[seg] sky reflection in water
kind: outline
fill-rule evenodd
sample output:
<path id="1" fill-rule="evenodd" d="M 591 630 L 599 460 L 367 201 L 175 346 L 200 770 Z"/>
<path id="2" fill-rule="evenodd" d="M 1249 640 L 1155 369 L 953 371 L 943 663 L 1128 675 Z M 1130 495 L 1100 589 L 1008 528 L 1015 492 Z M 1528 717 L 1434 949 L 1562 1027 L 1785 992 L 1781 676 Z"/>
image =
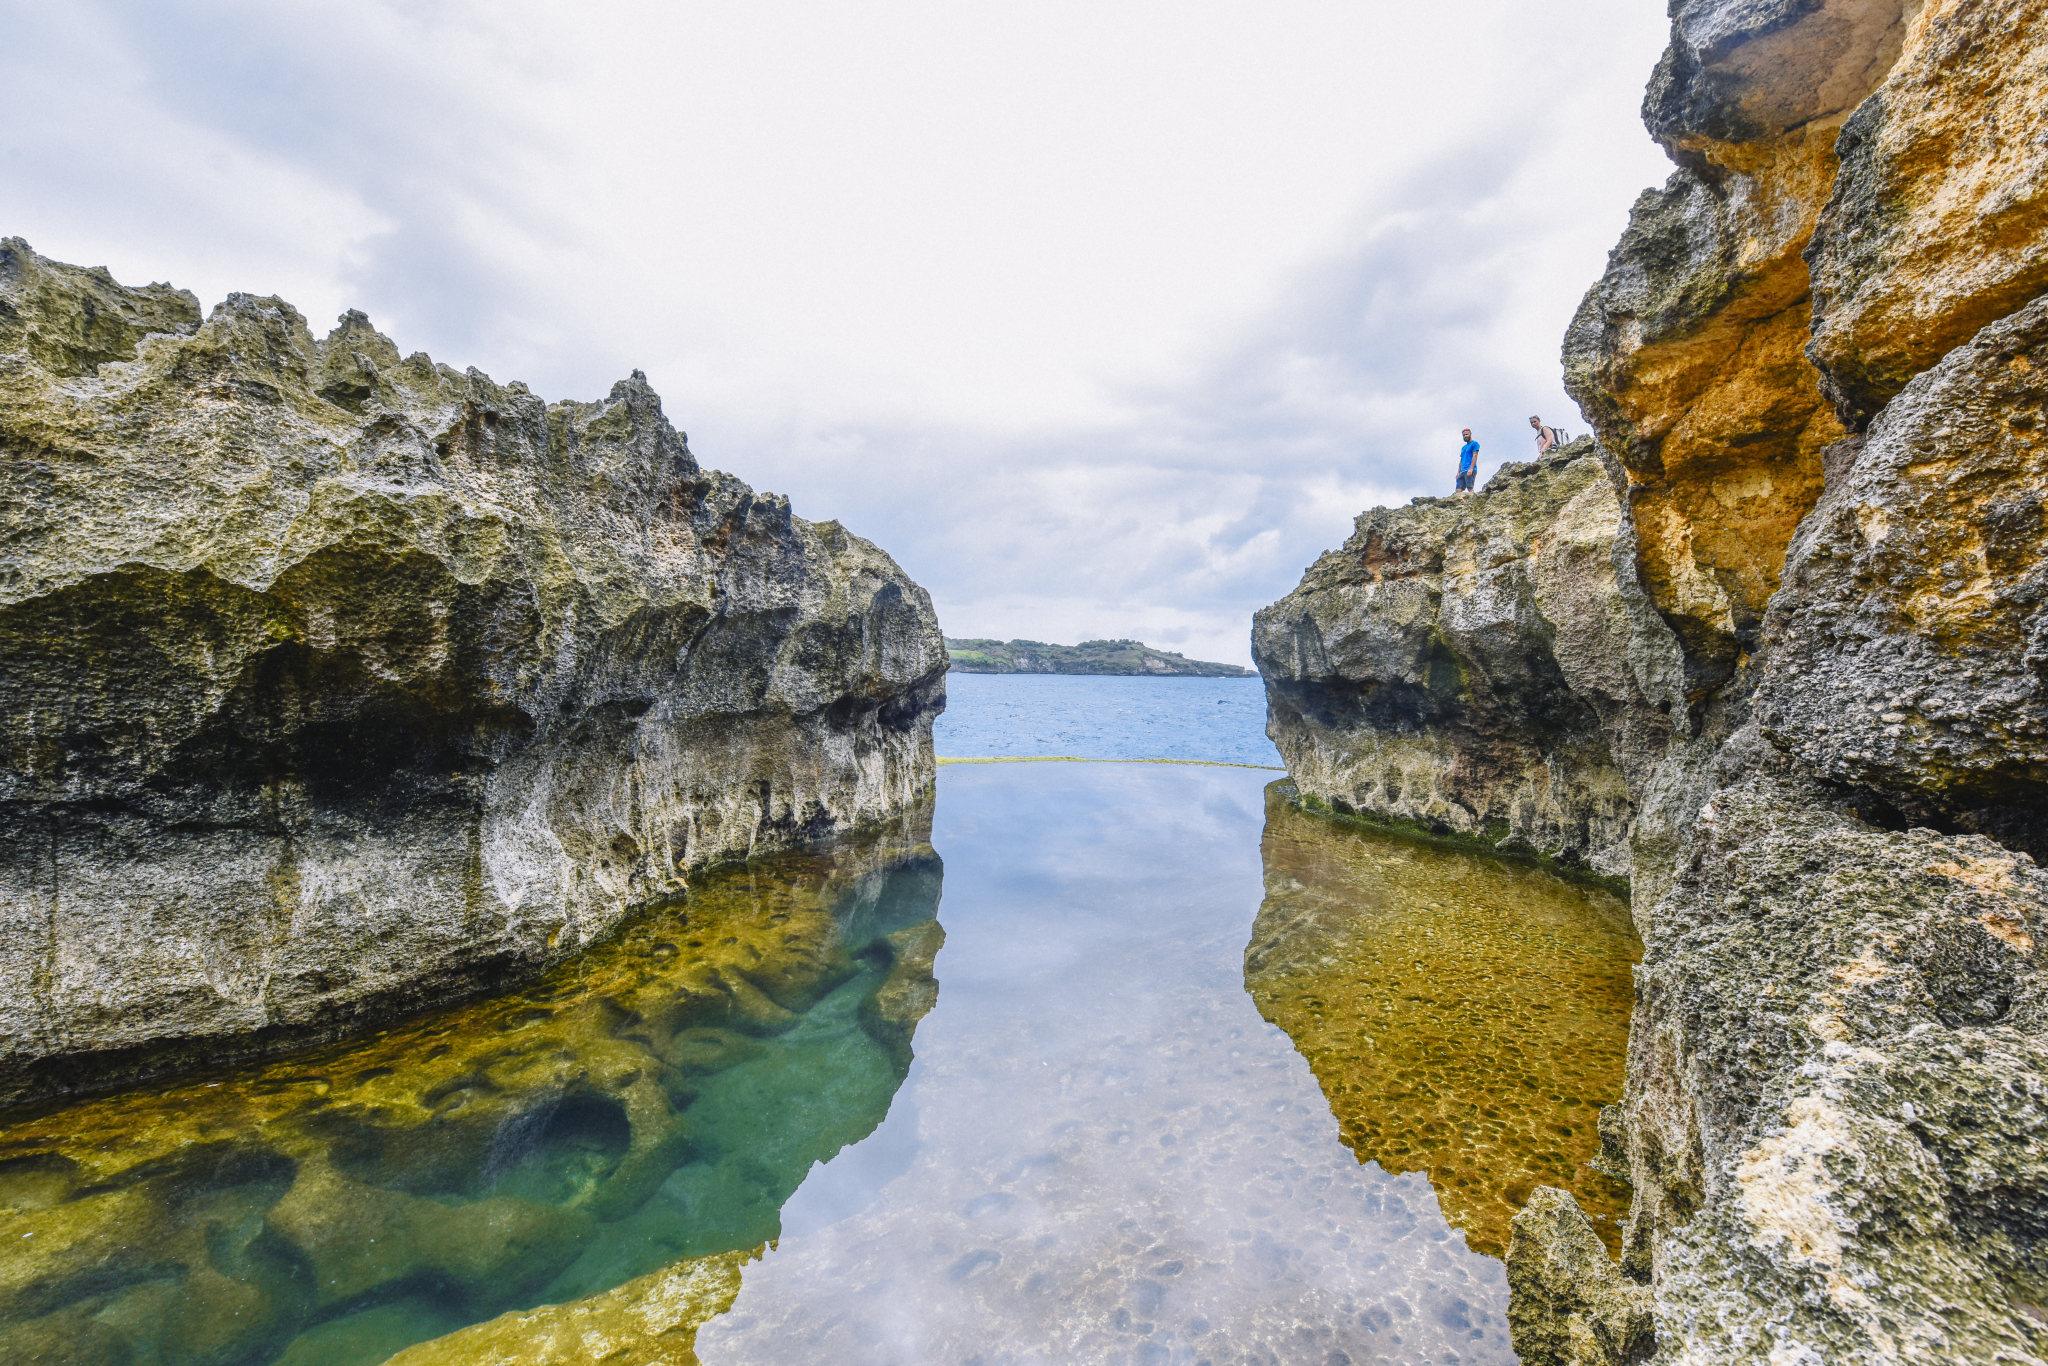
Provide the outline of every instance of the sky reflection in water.
<path id="1" fill-rule="evenodd" d="M 781 1246 L 746 1270 L 736 1306 L 700 1331 L 696 1350 L 707 1366 L 779 1362 L 1100 1362 L 1469 1363 L 1510 1361 L 1501 1265 L 1467 1250 L 1420 1174 L 1392 1178 L 1347 1151 L 1308 1066 L 1247 996 L 1240 962 L 1262 892 L 1263 772 L 1093 764 L 954 767 L 943 771 L 934 843 L 947 861 L 940 1003 L 919 1028 L 913 1069 L 880 1130 L 814 1173 L 785 1208 Z"/>

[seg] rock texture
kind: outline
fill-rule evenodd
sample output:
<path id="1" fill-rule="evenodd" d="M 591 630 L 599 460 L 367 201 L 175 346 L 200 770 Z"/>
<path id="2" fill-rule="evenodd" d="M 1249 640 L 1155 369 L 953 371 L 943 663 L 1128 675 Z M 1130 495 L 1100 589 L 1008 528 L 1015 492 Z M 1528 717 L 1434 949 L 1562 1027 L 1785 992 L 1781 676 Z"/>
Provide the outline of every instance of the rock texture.
<path id="1" fill-rule="evenodd" d="M 1661 755 L 1685 706 L 1678 650 L 1625 565 L 1616 568 L 1622 510 L 1606 463 L 1584 438 L 1535 463 L 1505 465 L 1470 502 L 1431 498 L 1363 514 L 1343 549 L 1323 554 L 1292 593 L 1255 616 L 1252 651 L 1267 684 L 1270 734 L 1304 797 L 1338 811 L 1525 847 L 1611 875 L 1627 875 L 1632 816 L 1628 771 Z"/>
<path id="2" fill-rule="evenodd" d="M 694 868 L 900 812 L 932 779 L 930 723 L 942 706 L 946 655 L 928 598 L 883 552 L 837 525 L 794 518 L 786 501 L 699 466 L 638 373 L 597 403 L 545 403 L 524 387 L 406 355 L 353 312 L 322 342 L 283 301 L 235 294 L 203 320 L 191 295 L 50 262 L 15 238 L 0 245 L 0 864 L 0 1099 L 161 1068 L 186 1058 L 322 1035 L 537 968 L 601 936 L 632 908 L 683 889 Z"/>
<path id="3" fill-rule="evenodd" d="M 1643 936 L 1626 1093 L 1602 1146 L 1623 1149 L 1636 1194 L 1620 1267 L 1605 1262 L 1563 1191 L 1530 1202 L 1510 1252 L 1518 1349 L 1530 1362 L 1855 1363 L 2048 1362 L 2048 1016 L 2043 1015 L 2038 940 L 2048 922 L 2048 696 L 2048 453 L 2048 211 L 2041 187 L 2048 162 L 2048 4 L 1677 0 L 1670 48 L 1652 80 L 1644 118 L 1680 167 L 1666 188 L 1648 193 L 1565 339 L 1565 375 L 1621 477 L 1615 545 L 1619 597 L 1645 596 L 1608 668 L 1655 656 L 1678 693 L 1658 746 L 1559 749 L 1562 785 L 1621 782 L 1635 921 Z M 1494 756 L 1543 747 L 1546 728 L 1521 721 L 1577 701 L 1579 690 L 1531 671 L 1497 707 L 1509 735 L 1446 731 L 1438 771 L 1483 767 L 1505 776 L 1467 804 L 1525 785 Z M 1312 749 L 1281 749 L 1313 777 L 1323 754 L 1393 744 L 1402 727 L 1357 713 Z M 1647 684 L 1600 713 L 1605 735 L 1653 733 Z M 1387 597 L 1344 629 L 1358 639 L 1394 636 L 1415 614 Z M 1475 498 L 1441 537 L 1479 536 L 1493 514 Z M 1276 719 L 1293 678 L 1277 669 Z"/>
<path id="4" fill-rule="evenodd" d="M 932 974 L 942 869 L 929 844 L 929 804 L 905 819 L 816 849 L 781 853 L 702 875 L 682 902 L 654 912 L 520 989 L 435 1011 L 365 1037 L 277 1060 L 14 1114 L 0 1139 L 0 1215 L 10 1247 L 0 1266 L 0 1360 L 90 1366 L 377 1361 L 418 1338 L 429 1306 L 453 1326 L 545 1301 L 558 1307 L 501 1317 L 452 1336 L 445 1360 L 477 1360 L 507 1343 L 541 1361 L 592 1334 L 621 1350 L 684 1351 L 697 1322 L 729 1304 L 744 1249 L 778 1236 L 780 1207 L 812 1168 L 879 1124 L 909 1067 L 911 1034 L 939 991 Z M 859 991 L 850 1040 L 820 1044 L 836 1027 L 827 1001 Z M 831 1084 L 784 1106 L 763 1101 L 827 1064 Z"/>
<path id="5" fill-rule="evenodd" d="M 1814 285 L 1814 330 L 1808 350 L 1843 421 L 1859 432 L 1916 375 L 1987 326 L 2048 291 L 2048 67 L 2048 45 L 2040 41 L 2048 10 L 2039 0 L 1935 0 L 1916 11 L 1907 47 L 1878 90 L 1857 109 L 1840 133 L 1841 168 L 1808 250 Z"/>
<path id="6" fill-rule="evenodd" d="M 1574 1198 L 1560 1189 L 1539 1186 L 1513 1220 L 1513 1235 L 1506 1254 L 1512 1334 L 1521 1366 L 1603 1366 L 1611 1362 L 1646 1361 L 1656 1346 L 1648 1289 L 1624 1279 Z"/>

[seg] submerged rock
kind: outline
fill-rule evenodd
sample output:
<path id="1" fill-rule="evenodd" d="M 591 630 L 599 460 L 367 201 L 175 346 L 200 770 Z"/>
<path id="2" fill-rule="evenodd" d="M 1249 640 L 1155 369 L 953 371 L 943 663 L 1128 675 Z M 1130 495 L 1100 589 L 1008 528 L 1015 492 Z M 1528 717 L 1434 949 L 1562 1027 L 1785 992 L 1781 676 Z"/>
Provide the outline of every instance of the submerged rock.
<path id="1" fill-rule="evenodd" d="M 399 350 L 355 312 L 320 342 L 284 301 L 234 294 L 202 322 L 191 295 L 53 263 L 11 238 L 0 244 L 0 462 L 9 496 L 0 512 L 0 705 L 0 1100 L 336 1033 L 535 970 L 604 934 L 631 909 L 683 890 L 695 868 L 899 813 L 932 781 L 931 721 L 943 706 L 946 654 L 927 595 L 871 543 L 697 463 L 638 372 L 597 403 L 555 402 Z"/>
<path id="2" fill-rule="evenodd" d="M 766 1250 L 758 1248 L 683 1261 L 608 1292 L 579 1300 L 506 1315 L 409 1348 L 389 1358 L 385 1366 L 649 1366 L 698 1366 L 695 1344 L 698 1327 L 732 1307 L 741 1287 L 742 1268 Z"/>
<path id="3" fill-rule="evenodd" d="M 781 1205 L 811 1169 L 878 1125 L 909 1066 L 911 1034 L 938 994 L 932 971 L 941 870 L 928 842 L 929 808 L 894 828 L 708 873 L 681 902 L 655 910 L 519 991 L 427 1014 L 370 1036 L 278 1061 L 14 1113 L 0 1131 L 0 1359 L 200 1365 L 245 1360 L 332 1361 L 328 1349 L 368 1361 L 477 1319 L 546 1301 L 578 1302 L 481 1326 L 477 1341 L 546 1343 L 555 1329 L 614 1333 L 636 1349 L 687 1347 L 689 1288 L 722 1266 L 736 1285 L 738 1261 L 721 1255 L 776 1238 Z"/>
<path id="4" fill-rule="evenodd" d="M 1391 1173 L 1425 1171 L 1446 1218 L 1476 1251 L 1498 1257 L 1507 1247 L 1514 1213 L 1538 1186 L 1563 1186 L 1577 1193 L 1617 1251 L 1629 1200 L 1626 1186 L 1588 1160 L 1603 1150 L 1602 1104 L 1621 1092 L 1625 1070 L 1630 962 L 1640 951 L 1621 900 L 1604 891 L 1575 885 L 1541 869 L 1489 859 L 1302 811 L 1284 781 L 1268 786 L 1263 852 L 1265 893 L 1245 954 L 1245 985 L 1262 1015 L 1285 1032 L 1314 1071 L 1348 1148 Z M 1541 1001 L 1530 1000 L 1530 982 L 1541 982 Z"/>

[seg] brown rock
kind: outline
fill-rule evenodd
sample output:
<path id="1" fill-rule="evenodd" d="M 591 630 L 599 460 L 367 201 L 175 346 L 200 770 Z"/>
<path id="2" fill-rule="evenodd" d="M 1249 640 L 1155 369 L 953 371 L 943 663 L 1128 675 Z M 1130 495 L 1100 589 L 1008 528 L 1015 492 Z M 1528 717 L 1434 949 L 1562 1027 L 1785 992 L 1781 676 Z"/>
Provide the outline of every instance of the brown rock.
<path id="1" fill-rule="evenodd" d="M 1858 432 L 1915 376 L 1985 327 L 2048 290 L 2048 76 L 2048 4 L 2040 0 L 1933 0 L 1914 15 L 1897 65 L 1840 131 L 1841 168 L 1807 254 L 1815 290 L 1811 355 L 1842 421 Z"/>

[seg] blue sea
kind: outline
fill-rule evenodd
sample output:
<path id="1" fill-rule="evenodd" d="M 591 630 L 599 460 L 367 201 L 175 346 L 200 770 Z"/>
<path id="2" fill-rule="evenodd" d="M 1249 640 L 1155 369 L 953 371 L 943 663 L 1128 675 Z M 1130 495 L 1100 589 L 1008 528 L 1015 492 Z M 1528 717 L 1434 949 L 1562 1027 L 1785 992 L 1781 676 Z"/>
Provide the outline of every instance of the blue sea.
<path id="1" fill-rule="evenodd" d="M 935 728 L 936 753 L 943 758 L 1066 756 L 1094 759 L 1177 759 L 1280 767 L 1279 756 L 1265 734 L 1266 704 L 1261 678 L 1182 678 L 954 673 L 947 678 L 948 703 Z"/>

